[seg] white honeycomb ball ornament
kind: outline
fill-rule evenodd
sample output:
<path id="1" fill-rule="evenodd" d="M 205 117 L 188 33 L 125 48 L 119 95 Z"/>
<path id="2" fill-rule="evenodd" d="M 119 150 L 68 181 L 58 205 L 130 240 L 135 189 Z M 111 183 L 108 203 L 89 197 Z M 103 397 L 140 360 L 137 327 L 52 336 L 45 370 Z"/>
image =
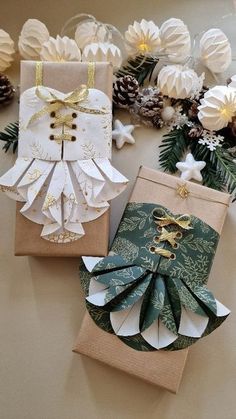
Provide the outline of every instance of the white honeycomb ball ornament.
<path id="1" fill-rule="evenodd" d="M 40 55 L 41 49 L 44 42 L 48 41 L 49 37 L 49 32 L 45 24 L 40 21 L 36 19 L 28 19 L 24 24 L 22 28 L 21 33 L 19 37 L 18 46 L 20 54 L 24 59 L 33 60 L 38 59 Z"/>
<path id="2" fill-rule="evenodd" d="M 158 77 L 157 83 L 159 88 L 163 95 L 167 96 L 170 98 L 180 99 L 184 99 L 190 97 L 199 86 L 199 78 L 195 71 L 181 65 L 167 65 L 160 70 Z"/>
<path id="3" fill-rule="evenodd" d="M 134 21 L 133 25 L 128 25 L 128 29 L 125 33 L 126 48 L 129 55 L 144 54 L 150 54 L 158 52 L 160 48 L 160 42 L 159 29 L 157 25 L 152 21 L 148 21 L 142 18 L 141 22 Z"/>
<path id="4" fill-rule="evenodd" d="M 105 43 L 100 42 L 96 43 L 92 43 L 86 46 L 83 51 L 82 56 L 82 61 L 103 62 L 111 62 L 116 70 L 118 68 L 121 66 L 122 60 L 122 55 L 120 49 L 115 45 L 111 43 Z"/>
<path id="5" fill-rule="evenodd" d="M 96 23 L 98 22 L 89 21 L 85 22 L 79 23 L 76 29 L 75 36 L 75 40 L 79 48 L 82 50 L 84 49 L 86 45 L 93 43 L 102 42 L 104 42 L 106 38 L 107 32 L 106 28 L 101 24 Z"/>
<path id="6" fill-rule="evenodd" d="M 6 70 L 11 64 L 13 60 L 13 55 L 15 51 L 14 46 L 14 41 L 13 41 L 8 33 L 2 29 L 0 29 L 0 71 L 2 72 Z"/>
<path id="7" fill-rule="evenodd" d="M 187 27 L 181 19 L 174 18 L 170 18 L 161 25 L 160 30 L 161 48 L 164 53 L 168 54 L 168 58 L 175 63 L 180 63 L 185 61 L 190 54 L 191 50 L 191 40 L 189 31 Z"/>
<path id="8" fill-rule="evenodd" d="M 73 61 L 81 61 L 81 53 L 75 41 L 75 40 L 68 38 L 67 36 L 61 37 L 58 34 L 56 38 L 50 37 L 48 41 L 44 43 L 41 50 L 40 57 L 42 61 L 64 62 Z"/>
<path id="9" fill-rule="evenodd" d="M 214 73 L 221 73 L 227 70 L 230 65 L 232 61 L 232 54 L 230 42 L 222 30 L 216 28 L 212 28 L 203 34 L 200 40 L 200 46 L 199 44 L 200 52 L 200 58 L 202 62 L 208 69 Z"/>
<path id="10" fill-rule="evenodd" d="M 227 126 L 228 124 L 236 114 L 236 92 L 235 88 L 227 86 L 216 86 L 206 92 L 203 99 L 201 100 L 201 104 L 198 108 L 199 111 L 198 116 L 199 119 L 204 128 L 211 131 L 217 131 Z"/>

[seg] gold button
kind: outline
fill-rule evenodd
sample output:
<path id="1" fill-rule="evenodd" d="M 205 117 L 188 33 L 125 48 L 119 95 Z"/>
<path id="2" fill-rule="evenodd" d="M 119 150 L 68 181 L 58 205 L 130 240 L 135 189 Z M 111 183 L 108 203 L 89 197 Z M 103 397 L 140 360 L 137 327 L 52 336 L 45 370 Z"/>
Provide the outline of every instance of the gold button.
<path id="1" fill-rule="evenodd" d="M 76 137 L 74 136 L 72 136 L 71 139 L 71 141 L 76 141 Z"/>
<path id="2" fill-rule="evenodd" d="M 49 138 L 50 140 L 54 140 L 54 135 L 50 135 Z"/>
<path id="3" fill-rule="evenodd" d="M 76 129 L 77 127 L 77 125 L 76 124 L 72 124 L 72 129 Z"/>
<path id="4" fill-rule="evenodd" d="M 50 116 L 54 118 L 56 114 L 55 111 L 52 111 L 50 114 Z"/>
<path id="5" fill-rule="evenodd" d="M 54 129 L 55 128 L 55 124 L 53 123 L 51 123 L 50 126 L 50 128 Z"/>
<path id="6" fill-rule="evenodd" d="M 77 116 L 77 115 L 74 111 L 72 114 L 73 119 L 74 118 L 78 117 Z"/>

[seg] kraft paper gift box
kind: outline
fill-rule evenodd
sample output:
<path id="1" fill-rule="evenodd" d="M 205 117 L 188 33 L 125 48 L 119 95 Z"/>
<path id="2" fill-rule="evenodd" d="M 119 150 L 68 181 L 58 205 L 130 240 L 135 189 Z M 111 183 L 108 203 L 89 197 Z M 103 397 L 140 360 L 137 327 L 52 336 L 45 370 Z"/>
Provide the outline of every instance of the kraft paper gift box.
<path id="1" fill-rule="evenodd" d="M 60 244 L 41 239 L 40 234 L 43 226 L 32 222 L 19 213 L 23 203 L 17 203 L 16 210 L 15 243 L 15 255 L 19 256 L 24 255 L 38 256 L 65 257 L 74 257 L 82 255 L 96 255 L 105 256 L 108 250 L 109 230 L 109 210 L 98 218 L 92 221 L 83 224 L 85 235 L 81 238 L 73 242 Z M 66 93 L 72 91 L 82 84 L 86 84 L 88 77 L 88 64 L 75 62 L 67 63 L 63 63 L 43 62 L 43 85 L 59 90 Z M 95 72 L 95 80 L 94 87 L 104 92 L 111 100 L 112 96 L 112 65 L 108 63 L 96 63 Z M 29 88 L 35 85 L 35 62 L 27 61 L 21 61 L 21 79 L 20 84 L 22 93 Z"/>
<path id="2" fill-rule="evenodd" d="M 144 380 L 149 383 L 159 386 L 172 392 L 177 394 L 185 366 L 189 348 L 175 351 L 165 351 L 161 350 L 152 352 L 141 352 L 131 348 L 125 344 L 115 335 L 105 332 L 96 325 L 88 313 L 86 313 L 74 348 L 75 352 L 88 356 L 136 377 Z M 162 205 L 174 213 L 191 214 L 203 220 L 220 234 L 222 229 L 230 199 L 229 195 L 200 185 L 192 182 L 182 182 L 179 178 L 162 173 L 145 167 L 141 167 L 129 202 L 144 203 L 153 203 Z M 183 184 L 189 192 L 189 196 L 185 199 L 180 196 L 177 191 L 181 192 Z"/>

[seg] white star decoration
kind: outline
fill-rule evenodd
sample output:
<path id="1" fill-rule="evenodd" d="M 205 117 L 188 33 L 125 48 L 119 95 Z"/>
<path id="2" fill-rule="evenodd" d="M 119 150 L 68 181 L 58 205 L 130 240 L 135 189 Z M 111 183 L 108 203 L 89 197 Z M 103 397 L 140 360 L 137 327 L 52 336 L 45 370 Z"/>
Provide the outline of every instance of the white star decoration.
<path id="1" fill-rule="evenodd" d="M 134 144 L 135 140 L 131 134 L 135 128 L 135 126 L 133 125 L 123 125 L 121 121 L 117 119 L 114 122 L 114 128 L 112 132 L 112 139 L 116 141 L 116 148 L 121 149 L 125 143 Z"/>
<path id="2" fill-rule="evenodd" d="M 187 181 L 193 179 L 198 181 L 202 181 L 202 176 L 200 172 L 206 166 L 206 162 L 202 161 L 196 161 L 191 153 L 188 153 L 184 162 L 177 162 L 176 167 L 182 172 L 180 178 Z"/>

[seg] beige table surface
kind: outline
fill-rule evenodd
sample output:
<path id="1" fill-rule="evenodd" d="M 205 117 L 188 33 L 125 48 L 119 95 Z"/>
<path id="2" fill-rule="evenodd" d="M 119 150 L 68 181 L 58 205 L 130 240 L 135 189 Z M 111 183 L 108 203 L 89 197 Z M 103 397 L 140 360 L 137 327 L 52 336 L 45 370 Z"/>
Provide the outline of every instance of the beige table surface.
<path id="1" fill-rule="evenodd" d="M 13 256 L 14 228 L 14 203 L 1 194 L 0 199 L 0 400 L 0 419 L 141 419 L 145 418 L 172 419 L 236 419 L 236 251 L 236 203 L 230 208 L 212 272 L 210 285 L 218 298 L 233 311 L 225 324 L 208 338 L 197 343 L 190 351 L 181 387 L 177 396 L 144 383 L 89 359 L 85 359 L 71 352 L 85 309 L 78 276 L 78 259 L 31 258 Z M 56 35 L 67 18 L 77 13 L 85 12 L 93 14 L 100 20 L 111 22 L 123 29 L 135 19 L 152 18 L 159 22 L 173 16 L 183 18 L 194 33 L 213 25 L 221 16 L 235 11 L 233 2 L 224 0 L 155 0 L 151 1 L 103 0 L 96 1 L 66 0 L 23 0 L 0 0 L 0 27 L 10 32 L 15 41 L 24 21 L 31 17 L 39 18 L 47 24 L 52 35 Z M 138 128 L 135 134 L 136 144 L 115 152 L 113 160 L 116 167 L 133 180 L 141 163 L 157 169 L 158 151 L 161 135 L 155 131 Z M 128 191 L 114 202 L 112 208 L 112 236 L 132 186 L 132 181 Z M 17 102 L 7 109 L 0 111 L 0 127 L 17 118 Z M 14 157 L 0 152 L 0 174 L 13 164 Z M 14 81 L 18 81 L 18 62 L 8 73 Z M 232 31 L 232 41 L 236 42 L 235 25 Z"/>

